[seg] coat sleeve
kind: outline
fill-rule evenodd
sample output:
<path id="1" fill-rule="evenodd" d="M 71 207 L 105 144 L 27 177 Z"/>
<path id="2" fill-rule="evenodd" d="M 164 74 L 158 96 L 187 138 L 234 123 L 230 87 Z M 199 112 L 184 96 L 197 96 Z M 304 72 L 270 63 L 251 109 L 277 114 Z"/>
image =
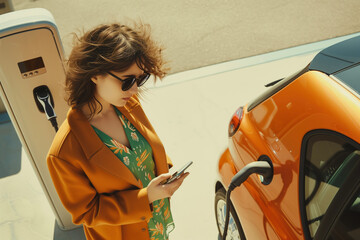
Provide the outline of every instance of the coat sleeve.
<path id="1" fill-rule="evenodd" d="M 168 155 L 166 154 L 166 155 L 167 162 L 169 169 L 173 167 L 173 165 L 172 161 Z"/>
<path id="2" fill-rule="evenodd" d="M 146 188 L 118 191 L 111 193 L 99 194 L 93 186 L 81 168 L 74 166 L 68 162 L 50 154 L 47 159 L 48 167 L 57 192 L 64 206 L 71 214 L 75 224 L 83 224 L 90 227 L 101 225 L 119 225 L 130 224 L 145 221 L 151 218 L 152 216 Z"/>

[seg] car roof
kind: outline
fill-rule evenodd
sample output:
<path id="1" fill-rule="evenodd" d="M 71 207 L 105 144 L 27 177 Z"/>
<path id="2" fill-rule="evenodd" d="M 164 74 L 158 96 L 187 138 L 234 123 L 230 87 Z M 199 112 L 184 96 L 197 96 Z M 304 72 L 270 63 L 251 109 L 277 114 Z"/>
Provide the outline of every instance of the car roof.
<path id="1" fill-rule="evenodd" d="M 333 45 L 323 50 L 317 54 L 311 62 L 309 66 L 309 70 L 315 70 L 323 72 L 330 75 L 356 64 L 360 63 L 360 35 Z"/>

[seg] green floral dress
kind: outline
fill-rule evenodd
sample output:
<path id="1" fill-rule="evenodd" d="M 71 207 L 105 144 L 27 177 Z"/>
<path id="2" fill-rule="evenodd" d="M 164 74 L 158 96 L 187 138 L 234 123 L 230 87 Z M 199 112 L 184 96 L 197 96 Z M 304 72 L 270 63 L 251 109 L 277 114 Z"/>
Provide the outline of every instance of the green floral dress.
<path id="1" fill-rule="evenodd" d="M 130 149 L 109 136 L 92 125 L 93 128 L 99 137 L 110 150 L 125 164 L 143 186 L 145 188 L 155 176 L 155 166 L 152 154 L 152 149 L 147 141 L 130 122 L 125 117 L 119 110 L 114 107 L 114 108 L 118 115 L 130 144 Z M 169 234 L 175 227 L 170 209 L 169 198 L 158 200 L 153 202 L 153 216 L 148 223 L 149 234 L 151 240 L 166 240 L 169 238 Z"/>

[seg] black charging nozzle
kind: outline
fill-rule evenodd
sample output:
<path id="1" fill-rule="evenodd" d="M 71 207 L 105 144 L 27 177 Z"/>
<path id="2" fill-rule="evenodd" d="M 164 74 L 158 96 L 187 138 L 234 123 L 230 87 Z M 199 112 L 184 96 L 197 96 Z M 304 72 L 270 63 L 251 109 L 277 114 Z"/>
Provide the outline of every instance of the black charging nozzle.
<path id="1" fill-rule="evenodd" d="M 33 92 L 35 101 L 40 112 L 45 113 L 47 117 L 48 121 L 49 120 L 57 133 L 58 130 L 57 117 L 54 110 L 54 104 L 52 96 L 50 91 L 48 87 L 44 85 L 34 88 Z"/>
<path id="2" fill-rule="evenodd" d="M 223 234 L 222 239 L 225 240 L 226 238 L 228 228 L 230 213 L 230 195 L 232 191 L 233 190 L 237 187 L 238 187 L 245 181 L 246 181 L 249 176 L 254 173 L 257 174 L 261 175 L 261 182 L 266 185 L 270 183 L 273 177 L 273 167 L 270 160 L 267 156 L 265 160 L 264 157 L 265 156 L 261 156 L 259 160 L 260 161 L 253 162 L 248 164 L 237 173 L 232 179 L 227 191 L 226 196 L 226 212 L 225 225 Z"/>

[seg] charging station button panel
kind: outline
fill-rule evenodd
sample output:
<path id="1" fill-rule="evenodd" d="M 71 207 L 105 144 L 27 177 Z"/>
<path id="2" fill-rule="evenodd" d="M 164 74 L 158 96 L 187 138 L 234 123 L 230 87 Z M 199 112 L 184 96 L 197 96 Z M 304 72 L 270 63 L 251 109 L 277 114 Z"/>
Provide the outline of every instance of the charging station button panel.
<path id="1" fill-rule="evenodd" d="M 46 73 L 46 70 L 44 62 L 41 56 L 36 58 L 32 59 L 21 62 L 18 63 L 18 66 L 21 73 L 23 79 L 24 79 L 36 76 L 42 74 Z"/>

